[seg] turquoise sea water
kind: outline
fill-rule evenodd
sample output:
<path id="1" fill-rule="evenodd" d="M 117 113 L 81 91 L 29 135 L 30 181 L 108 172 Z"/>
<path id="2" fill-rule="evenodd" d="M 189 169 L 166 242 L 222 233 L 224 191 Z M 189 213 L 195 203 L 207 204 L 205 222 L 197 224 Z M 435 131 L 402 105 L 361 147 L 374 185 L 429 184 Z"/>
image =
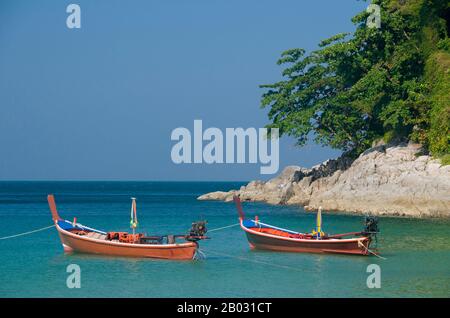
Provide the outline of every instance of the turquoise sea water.
<path id="1" fill-rule="evenodd" d="M 55 228 L 30 235 L 0 241 L 0 297 L 392 297 L 450 297 L 450 220 L 422 220 L 395 218 L 380 218 L 382 234 L 378 242 L 386 261 L 375 257 L 281 253 L 249 250 L 244 233 L 237 227 L 210 233 L 211 240 L 200 242 L 207 259 L 192 261 L 170 261 L 105 257 L 76 254 L 64 255 Z M 210 230 L 238 222 L 232 203 L 196 201 L 196 197 L 206 192 L 239 188 L 242 183 L 162 182 L 0 182 L 0 237 L 36 229 L 52 224 L 46 201 L 46 193 L 55 193 L 60 215 L 70 220 L 76 215 L 80 223 L 100 229 L 128 231 L 130 196 L 137 197 L 140 230 L 153 234 L 185 233 L 192 221 L 206 217 Z M 257 214 L 263 222 L 303 231 L 312 230 L 316 216 L 298 207 L 273 206 L 257 203 L 244 203 L 244 210 L 250 215 Z M 325 231 L 332 233 L 352 231 L 362 229 L 362 217 L 345 215 L 325 214 L 322 221 Z M 70 289 L 65 285 L 68 274 L 65 270 L 69 264 L 78 264 L 81 269 L 81 289 Z M 374 263 L 381 266 L 381 289 L 369 289 L 366 284 L 368 265 Z"/>

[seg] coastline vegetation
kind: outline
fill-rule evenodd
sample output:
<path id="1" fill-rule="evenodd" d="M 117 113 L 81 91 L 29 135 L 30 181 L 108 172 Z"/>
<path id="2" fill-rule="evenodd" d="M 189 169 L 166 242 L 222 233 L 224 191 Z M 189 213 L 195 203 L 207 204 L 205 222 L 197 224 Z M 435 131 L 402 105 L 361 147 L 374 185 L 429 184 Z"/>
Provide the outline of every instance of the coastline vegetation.
<path id="1" fill-rule="evenodd" d="M 290 49 L 282 53 L 277 63 L 284 66 L 283 79 L 273 84 L 261 85 L 265 90 L 260 104 L 270 109 L 268 115 L 271 122 L 267 127 L 279 129 L 280 135 L 286 134 L 294 137 L 301 147 L 313 133 L 315 142 L 343 150 L 346 155 L 354 157 L 370 147 L 375 142 L 382 139 L 386 142 L 409 140 L 422 144 L 425 150 L 435 157 L 441 158 L 442 164 L 450 164 L 450 3 L 446 0 L 373 0 L 373 4 L 379 5 L 381 16 L 381 28 L 370 28 L 365 25 L 370 13 L 363 11 L 351 19 L 357 28 L 354 34 L 341 33 L 319 42 L 319 49 L 309 53 L 300 48 Z"/>

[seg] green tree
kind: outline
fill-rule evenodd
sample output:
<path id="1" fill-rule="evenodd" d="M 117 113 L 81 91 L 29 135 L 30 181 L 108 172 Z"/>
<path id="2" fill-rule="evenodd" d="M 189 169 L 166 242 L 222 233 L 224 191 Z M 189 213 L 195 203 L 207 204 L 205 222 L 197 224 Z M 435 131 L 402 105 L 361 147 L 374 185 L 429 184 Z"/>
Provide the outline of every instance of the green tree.
<path id="1" fill-rule="evenodd" d="M 353 35 L 342 33 L 320 42 L 319 49 L 308 54 L 302 49 L 291 49 L 283 52 L 277 64 L 285 66 L 282 80 L 273 84 L 260 86 L 266 90 L 262 98 L 262 107 L 270 107 L 268 115 L 271 122 L 267 127 L 279 128 L 281 135 L 285 134 L 295 137 L 299 145 L 303 145 L 312 133 L 316 142 L 356 155 L 369 147 L 373 141 L 382 137 L 413 139 L 428 146 L 430 141 L 430 114 L 433 107 L 433 99 L 429 96 L 433 90 L 433 83 L 426 80 L 425 67 L 428 58 L 441 47 L 448 46 L 446 22 L 442 17 L 448 10 L 448 1 L 413 0 L 409 1 L 380 0 L 371 2 L 381 7 L 381 28 L 368 28 L 365 23 L 370 13 L 362 12 L 353 18 L 356 29 Z M 445 140 L 447 140 L 444 151 L 448 153 L 448 125 Z M 443 80 L 448 83 L 449 77 Z"/>

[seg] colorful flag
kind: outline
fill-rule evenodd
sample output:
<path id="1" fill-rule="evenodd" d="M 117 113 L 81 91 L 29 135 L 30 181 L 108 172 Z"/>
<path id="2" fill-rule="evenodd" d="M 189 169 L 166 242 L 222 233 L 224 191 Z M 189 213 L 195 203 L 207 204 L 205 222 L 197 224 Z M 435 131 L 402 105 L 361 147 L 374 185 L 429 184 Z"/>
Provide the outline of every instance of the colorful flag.
<path id="1" fill-rule="evenodd" d="M 322 207 L 319 207 L 317 215 L 316 225 L 317 237 L 320 238 L 322 231 L 321 233 L 322 219 L 321 213 L 322 211 Z"/>
<path id="2" fill-rule="evenodd" d="M 135 198 L 131 198 L 132 200 L 131 210 L 131 214 L 130 216 L 131 218 L 130 223 L 130 227 L 134 229 L 136 228 L 138 224 L 137 217 L 136 204 L 136 200 Z"/>

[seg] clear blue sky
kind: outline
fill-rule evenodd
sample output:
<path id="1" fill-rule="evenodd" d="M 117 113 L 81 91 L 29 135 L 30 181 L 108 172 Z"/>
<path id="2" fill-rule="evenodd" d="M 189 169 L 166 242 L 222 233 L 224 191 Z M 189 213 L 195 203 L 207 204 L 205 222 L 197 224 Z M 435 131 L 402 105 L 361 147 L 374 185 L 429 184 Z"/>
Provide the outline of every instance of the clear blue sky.
<path id="1" fill-rule="evenodd" d="M 275 63 L 283 50 L 296 47 L 314 50 L 319 41 L 337 33 L 355 30 L 349 19 L 367 6 L 368 2 L 352 0 L 339 1 L 333 0 L 308 1 L 290 0 L 244 0 L 74 1 L 42 1 L 0 0 L 0 180 L 246 180 L 271 177 L 259 175 L 259 164 L 230 165 L 176 165 L 171 161 L 170 152 L 174 143 L 170 139 L 171 130 L 180 126 L 192 129 L 194 119 L 202 119 L 205 127 L 263 127 L 268 121 L 265 110 L 259 108 L 262 91 L 257 85 L 281 80 L 281 68 Z M 280 167 L 293 164 L 309 167 L 331 157 L 336 157 L 339 152 L 313 145 L 297 149 L 292 139 L 283 137 L 280 146 Z M 80 4 L 82 12 L 82 29 L 72 30 L 66 27 L 66 6 L 71 3 Z"/>

